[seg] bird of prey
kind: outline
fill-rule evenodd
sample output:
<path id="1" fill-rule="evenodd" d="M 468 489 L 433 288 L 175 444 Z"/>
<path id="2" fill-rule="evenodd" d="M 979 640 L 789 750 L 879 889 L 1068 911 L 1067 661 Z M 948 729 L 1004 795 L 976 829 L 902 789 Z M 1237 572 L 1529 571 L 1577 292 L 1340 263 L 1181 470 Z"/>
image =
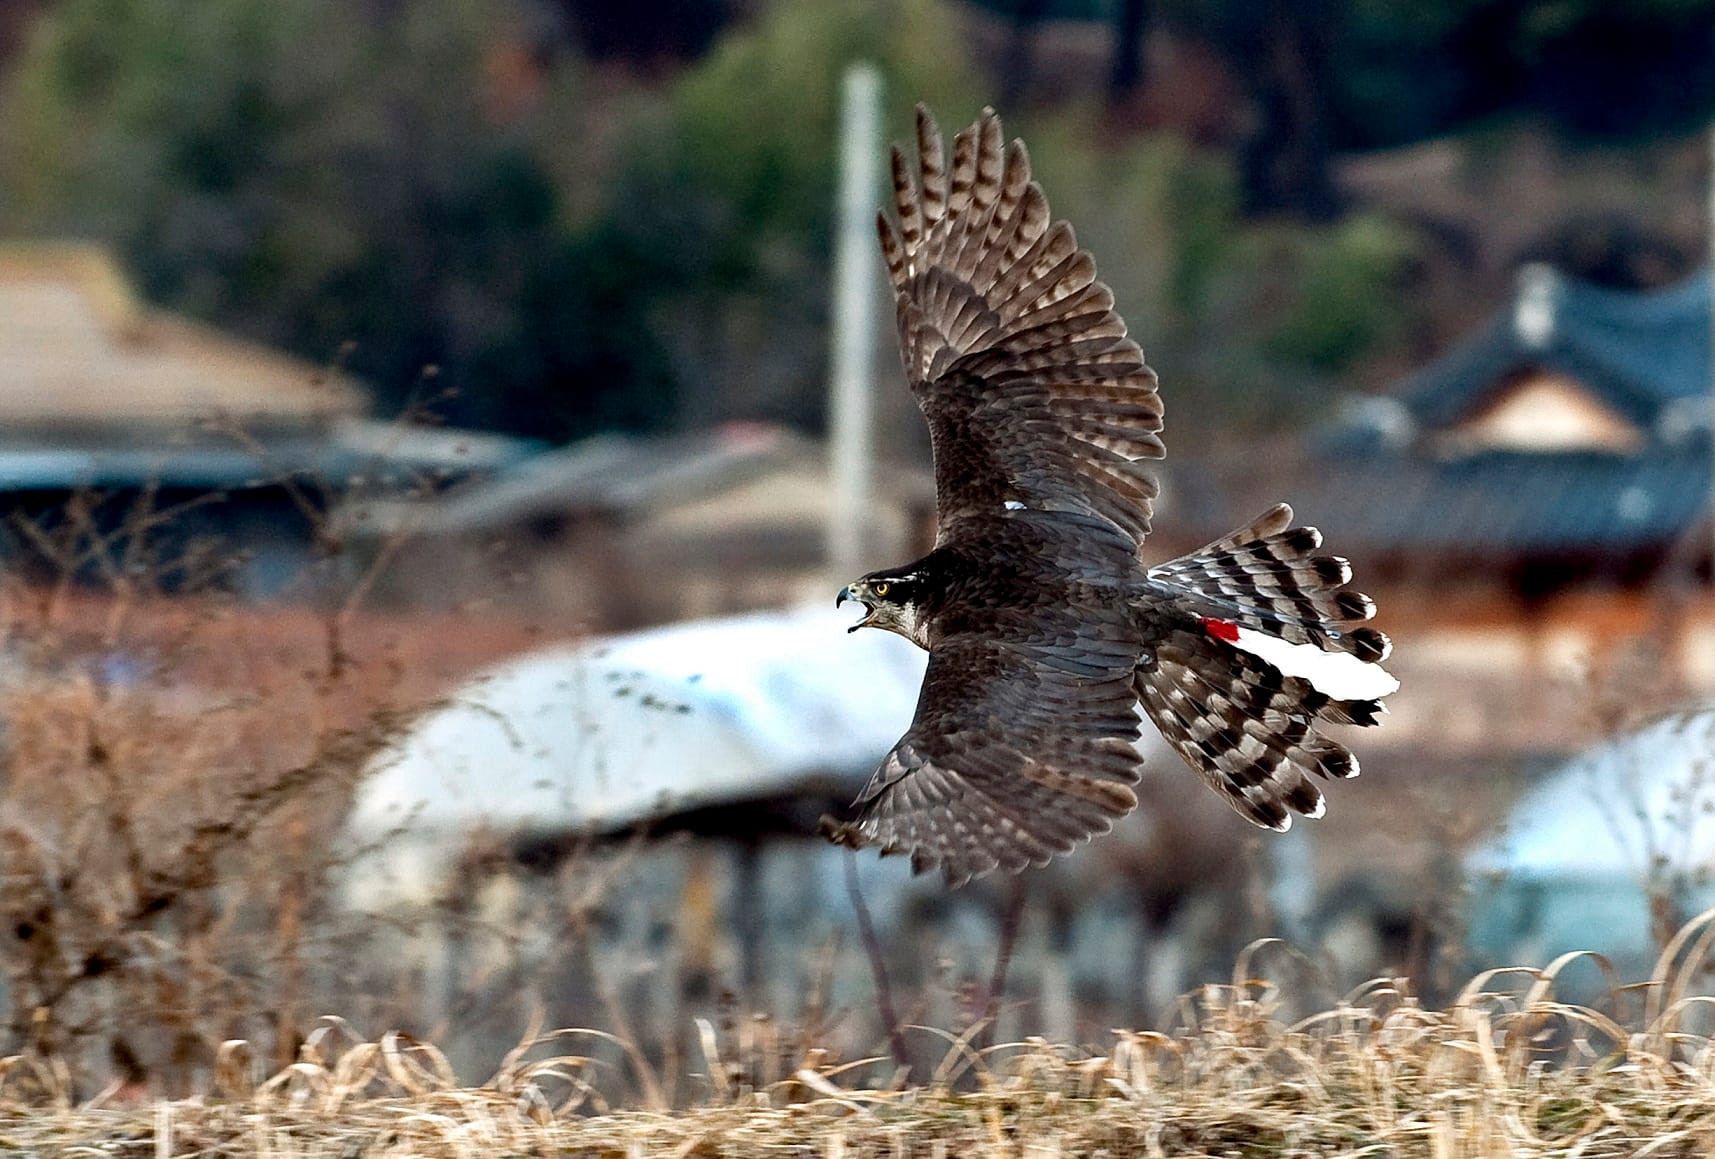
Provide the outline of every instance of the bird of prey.
<path id="1" fill-rule="evenodd" d="M 1254 824 L 1284 831 L 1294 814 L 1321 815 L 1319 779 L 1355 777 L 1359 764 L 1346 747 L 1318 731 L 1324 722 L 1372 726 L 1384 710 L 1379 696 L 1335 697 L 1281 660 L 1344 653 L 1344 663 L 1398 687 L 1378 666 L 1391 645 L 1368 625 L 1375 603 L 1352 589 L 1349 563 L 1318 551 L 1323 539 L 1282 504 L 1195 553 L 1150 567 L 1139 558 L 1158 488 L 1149 463 L 1164 456 L 1158 380 L 1114 308 L 1113 297 L 1067 223 L 1053 220 L 1021 140 L 1007 145 L 992 109 L 955 137 L 949 163 L 935 120 L 919 105 L 914 160 L 896 146 L 891 157 L 896 222 L 879 214 L 880 243 L 895 296 L 904 370 L 931 432 L 938 512 L 938 535 L 928 556 L 854 580 L 838 594 L 866 607 L 858 626 L 893 630 L 930 652 L 914 721 L 860 793 L 851 822 L 824 821 L 823 834 L 841 844 L 909 855 L 917 872 L 938 869 L 955 885 L 987 872 L 1039 865 L 1102 832 L 1137 805 L 1139 707 L 1204 781 Z"/>

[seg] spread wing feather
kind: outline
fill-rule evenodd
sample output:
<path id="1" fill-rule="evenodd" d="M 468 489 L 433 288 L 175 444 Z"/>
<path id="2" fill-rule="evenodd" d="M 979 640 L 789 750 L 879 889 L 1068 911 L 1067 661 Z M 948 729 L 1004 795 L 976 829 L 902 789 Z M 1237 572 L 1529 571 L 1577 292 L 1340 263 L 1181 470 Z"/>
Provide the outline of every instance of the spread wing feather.
<path id="1" fill-rule="evenodd" d="M 1042 863 L 1107 830 L 1137 804 L 1132 787 L 1138 777 L 1136 696 L 1131 686 L 1135 649 L 1094 629 L 1082 630 L 1069 619 L 1026 640 L 965 632 L 943 641 L 932 651 L 914 723 L 874 774 L 858 800 L 859 816 L 843 840 L 909 854 L 917 871 L 939 868 L 951 885 L 999 868 L 1014 871 Z"/>
<path id="2" fill-rule="evenodd" d="M 1162 456 L 1162 412 L 1155 376 L 1113 309 L 1113 297 L 1067 223 L 1054 221 L 1020 141 L 1004 147 L 1000 122 L 991 110 L 955 137 L 950 166 L 934 119 L 919 105 L 915 166 L 898 147 L 891 158 L 897 226 L 883 214 L 879 224 L 883 253 L 895 294 L 904 367 L 930 430 L 934 450 L 941 543 L 957 535 L 960 521 L 1017 504 L 1036 509 L 1084 512 L 1108 519 L 1139 543 L 1148 532 L 1157 483 L 1147 463 Z"/>

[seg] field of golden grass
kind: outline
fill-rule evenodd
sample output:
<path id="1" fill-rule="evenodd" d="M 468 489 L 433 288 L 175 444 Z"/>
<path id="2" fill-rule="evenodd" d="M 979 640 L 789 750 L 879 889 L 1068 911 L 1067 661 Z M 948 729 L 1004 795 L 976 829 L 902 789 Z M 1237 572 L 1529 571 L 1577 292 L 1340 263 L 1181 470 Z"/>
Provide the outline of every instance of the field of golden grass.
<path id="1" fill-rule="evenodd" d="M 565 1030 L 534 1036 L 507 1056 L 483 1086 L 459 1087 L 438 1050 L 399 1034 L 367 1040 L 338 1019 L 328 1019 L 304 1042 L 297 1062 L 264 1078 L 247 1042 L 224 1043 L 205 1091 L 184 1100 L 145 1101 L 118 1084 L 79 1104 L 67 1099 L 65 1076 L 52 1060 L 20 1054 L 0 1061 L 0 1148 L 61 1156 L 556 1155 L 631 1157 L 876 1156 L 1427 1156 L 1701 1156 L 1715 1153 L 1715 999 L 1694 989 L 1715 939 L 1715 910 L 1683 928 L 1647 983 L 1610 994 L 1612 1012 L 1562 1003 L 1553 996 L 1560 973 L 1602 963 L 1572 954 L 1545 968 L 1483 972 L 1444 1011 L 1425 1008 L 1400 984 L 1378 979 L 1317 1014 L 1287 1022 L 1279 989 L 1250 975 L 1271 946 L 1259 944 L 1240 959 L 1232 981 L 1186 997 L 1180 1025 L 1168 1032 L 1117 1032 L 1100 1048 L 1074 1048 L 1036 1040 L 979 1048 L 974 1037 L 917 1029 L 941 1041 L 941 1062 L 932 1074 L 902 1074 L 883 1057 L 837 1063 L 811 1049 L 784 1078 L 764 1085 L 749 1081 L 744 1034 L 701 1025 L 704 1054 L 692 1105 L 669 1109 L 640 1054 L 628 1054 L 629 1076 L 585 1049 L 612 1041 L 600 1032 Z M 642 1092 L 621 1102 L 607 1090 Z"/>

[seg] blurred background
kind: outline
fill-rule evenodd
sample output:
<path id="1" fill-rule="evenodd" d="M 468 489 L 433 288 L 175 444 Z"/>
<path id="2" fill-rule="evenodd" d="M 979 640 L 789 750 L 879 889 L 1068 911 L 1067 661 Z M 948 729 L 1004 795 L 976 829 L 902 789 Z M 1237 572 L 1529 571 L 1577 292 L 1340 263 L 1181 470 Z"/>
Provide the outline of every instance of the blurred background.
<path id="1" fill-rule="evenodd" d="M 1478 967 L 1601 949 L 1630 981 L 1705 903 L 1715 801 L 1715 648 L 1711 242 L 1715 3 L 1687 0 L 665 0 L 0 0 L 0 482 L 5 783 L 0 828 L 7 1052 L 66 1059 L 89 1090 L 188 1089 L 239 1036 L 284 1063 L 323 1012 L 434 1037 L 472 1078 L 539 1018 L 614 1032 L 613 1067 L 642 1090 L 731 1064 L 759 1083 L 808 1049 L 883 1054 L 893 1021 L 1084 1042 L 1115 1026 L 1158 1026 L 1257 937 L 1289 939 L 1307 993 L 1334 995 L 1384 971 L 1442 1002 Z M 1332 788 L 1328 817 L 1279 837 L 1246 827 L 1150 737 L 1142 807 L 1111 836 L 1029 880 L 1003 1000 L 991 1002 L 1007 884 L 946 891 L 867 855 L 854 868 L 810 835 L 822 810 L 842 809 L 909 720 L 923 660 L 898 638 L 847 634 L 830 598 L 853 574 L 914 557 L 934 534 L 928 442 L 898 369 L 879 263 L 866 248 L 870 488 L 842 492 L 828 452 L 842 79 L 861 61 L 879 76 L 877 159 L 925 100 L 950 133 L 991 103 L 1025 140 L 1055 212 L 1073 221 L 1163 383 L 1169 446 L 1151 560 L 1190 550 L 1287 498 L 1377 597 L 1403 685 L 1384 728 L 1353 736 L 1365 775 Z"/>

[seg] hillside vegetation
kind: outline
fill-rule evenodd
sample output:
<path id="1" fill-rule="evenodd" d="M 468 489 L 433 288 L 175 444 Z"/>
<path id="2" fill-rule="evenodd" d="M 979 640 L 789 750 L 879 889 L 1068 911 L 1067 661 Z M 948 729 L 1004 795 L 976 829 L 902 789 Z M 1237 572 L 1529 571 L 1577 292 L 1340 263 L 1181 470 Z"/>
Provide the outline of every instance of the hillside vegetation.
<path id="1" fill-rule="evenodd" d="M 813 431 L 822 425 L 838 76 L 852 60 L 874 60 L 885 75 L 887 137 L 909 133 L 911 104 L 926 100 L 952 129 L 992 103 L 1031 145 L 1051 201 L 1094 249 L 1134 330 L 1172 385 L 1175 430 L 1312 423 L 1340 387 L 1380 385 L 1469 319 L 1459 307 L 1492 299 L 1519 246 L 1490 244 L 1493 217 L 1552 241 L 1567 222 L 1531 203 L 1608 154 L 1635 179 L 1574 210 L 1619 215 L 1618 231 L 1668 251 L 1669 273 L 1702 255 L 1662 206 L 1689 200 L 1661 151 L 1703 118 L 1712 74 L 1697 53 L 1715 16 L 1711 3 L 1604 5 L 1476 0 L 1429 9 L 1335 1 L 1262 7 L 1225 0 L 1068 6 L 1079 14 L 1149 8 L 1147 28 L 1042 19 L 1059 5 L 913 0 L 682 0 L 651 28 L 604 1 L 354 5 L 332 0 L 55 0 L 34 5 L 0 64 L 0 237 L 90 238 L 111 243 L 151 300 L 320 361 L 339 360 L 370 385 L 384 415 L 407 406 L 432 365 L 449 420 L 563 441 L 611 428 L 680 429 L 735 418 L 775 420 Z M 1408 194 L 1470 189 L 1476 206 L 1445 215 L 1344 181 L 1345 169 L 1372 152 L 1458 134 L 1462 172 L 1411 175 Z M 1482 185 L 1519 128 L 1541 127 L 1567 155 L 1529 172 L 1524 193 Z M 1140 37 L 1135 93 L 1107 90 L 1105 58 L 1125 35 Z"/>

